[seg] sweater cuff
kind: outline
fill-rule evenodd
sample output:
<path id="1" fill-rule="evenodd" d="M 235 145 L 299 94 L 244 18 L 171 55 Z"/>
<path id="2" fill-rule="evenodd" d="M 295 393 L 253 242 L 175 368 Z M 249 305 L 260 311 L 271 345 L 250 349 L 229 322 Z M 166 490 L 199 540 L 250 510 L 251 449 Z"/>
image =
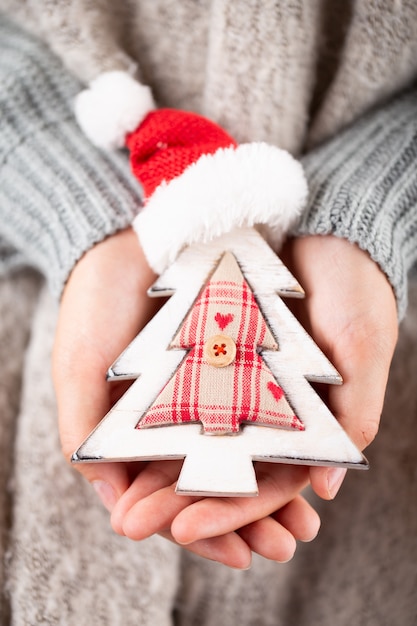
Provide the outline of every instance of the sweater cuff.
<path id="1" fill-rule="evenodd" d="M 63 67 L 59 60 L 42 44 L 22 32 L 9 22 L 0 19 L 0 118 L 2 122 L 2 132 L 0 138 L 0 188 L 1 234 L 12 249 L 16 250 L 25 258 L 26 263 L 39 269 L 47 278 L 54 294 L 59 295 L 71 269 L 84 252 L 108 235 L 130 225 L 139 208 L 141 187 L 131 174 L 126 154 L 103 154 L 91 144 L 78 127 L 73 114 L 73 101 L 81 86 Z"/>
<path id="2" fill-rule="evenodd" d="M 309 196 L 307 209 L 294 235 L 330 234 L 347 239 L 367 252 L 386 274 L 396 294 L 399 318 L 404 316 L 407 303 L 407 273 L 417 261 L 417 90 L 413 89 L 403 94 L 382 108 L 371 112 L 332 140 L 315 149 L 302 160 L 309 186 Z"/>

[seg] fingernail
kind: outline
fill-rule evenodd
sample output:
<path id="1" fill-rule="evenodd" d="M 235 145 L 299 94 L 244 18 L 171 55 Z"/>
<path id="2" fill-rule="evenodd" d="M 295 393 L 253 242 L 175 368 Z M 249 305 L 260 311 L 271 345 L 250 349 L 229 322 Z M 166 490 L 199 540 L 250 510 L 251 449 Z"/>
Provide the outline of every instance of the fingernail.
<path id="1" fill-rule="evenodd" d="M 116 494 L 112 486 L 108 483 L 100 480 L 92 481 L 92 484 L 96 492 L 105 508 L 110 512 L 112 512 L 117 500 Z"/>
<path id="2" fill-rule="evenodd" d="M 333 499 L 337 494 L 346 474 L 346 468 L 333 468 L 328 471 L 327 476 L 327 480 L 329 496 Z"/>

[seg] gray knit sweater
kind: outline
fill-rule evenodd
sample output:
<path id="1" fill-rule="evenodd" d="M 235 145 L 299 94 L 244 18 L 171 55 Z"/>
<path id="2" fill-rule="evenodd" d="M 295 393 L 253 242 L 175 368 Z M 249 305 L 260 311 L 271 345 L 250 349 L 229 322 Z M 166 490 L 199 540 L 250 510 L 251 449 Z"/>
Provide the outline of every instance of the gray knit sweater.
<path id="1" fill-rule="evenodd" d="M 293 2 L 172 1 L 130 2 L 115 10 L 112 0 L 74 0 L 69 3 L 49 2 L 47 11 L 42 1 L 1 0 L 0 6 L 12 11 L 15 19 L 42 36 L 62 60 L 52 55 L 44 44 L 27 36 L 5 19 L 0 24 L 0 251 L 2 268 L 31 263 L 47 276 L 54 292 L 59 293 L 73 265 L 85 250 L 107 235 L 129 224 L 140 206 L 140 187 L 131 175 L 125 155 L 100 152 L 92 146 L 77 127 L 72 112 L 73 99 L 85 81 L 108 69 L 129 69 L 150 85 L 159 104 L 196 110 L 219 122 L 240 141 L 267 140 L 302 156 L 310 188 L 308 207 L 295 234 L 332 233 L 360 244 L 384 270 L 396 291 L 400 316 L 406 307 L 406 275 L 417 259 L 417 92 L 414 86 L 417 76 L 417 7 L 414 3 L 297 1 Z"/>

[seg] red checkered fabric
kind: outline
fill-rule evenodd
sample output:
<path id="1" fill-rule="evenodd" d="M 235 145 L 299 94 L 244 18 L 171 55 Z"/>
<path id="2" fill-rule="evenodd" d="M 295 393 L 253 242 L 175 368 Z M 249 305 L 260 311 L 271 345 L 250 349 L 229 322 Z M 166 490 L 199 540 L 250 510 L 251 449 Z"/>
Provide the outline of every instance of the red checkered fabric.
<path id="1" fill-rule="evenodd" d="M 178 369 L 139 423 L 138 428 L 194 422 L 201 422 L 206 433 L 216 434 L 237 433 L 242 422 L 291 429 L 305 430 L 303 424 L 294 414 L 277 382 L 259 354 L 260 349 L 276 350 L 278 346 L 266 324 L 251 290 L 232 255 L 228 252 L 223 257 L 212 277 L 206 285 L 172 343 L 171 348 L 191 349 Z M 204 345 L 212 336 L 223 334 L 233 339 L 237 348 L 235 361 L 225 367 L 215 367 L 207 362 L 204 352 Z"/>

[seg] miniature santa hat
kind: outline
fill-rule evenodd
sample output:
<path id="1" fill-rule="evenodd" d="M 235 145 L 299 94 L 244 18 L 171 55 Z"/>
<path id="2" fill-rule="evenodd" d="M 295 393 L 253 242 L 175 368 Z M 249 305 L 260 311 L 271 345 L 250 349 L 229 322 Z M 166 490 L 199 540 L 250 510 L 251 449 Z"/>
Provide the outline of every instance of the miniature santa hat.
<path id="1" fill-rule="evenodd" d="M 121 147 L 124 142 L 130 151 L 132 171 L 141 183 L 144 191 L 144 207 L 134 221 L 134 226 L 150 266 L 159 274 L 172 263 L 182 248 L 195 242 L 206 242 L 239 227 L 266 225 L 268 239 L 273 247 L 278 248 L 287 232 L 295 223 L 306 201 L 307 186 L 301 164 L 286 151 L 262 142 L 238 145 L 222 128 L 198 114 L 170 109 L 156 110 L 150 90 L 123 72 L 109 72 L 96 79 L 88 90 L 79 95 L 76 105 L 76 114 L 81 126 L 93 142 L 103 147 Z M 102 121 L 97 112 L 97 100 L 101 102 Z M 107 110 L 103 111 L 103 101 Z"/>
<path id="2" fill-rule="evenodd" d="M 168 109 L 162 109 L 149 113 L 137 129 L 127 137 L 126 145 L 130 151 L 131 167 L 144 188 L 144 208 L 134 220 L 134 226 L 151 267 L 159 274 L 172 263 L 183 247 L 198 242 L 206 242 L 239 227 L 263 224 L 268 226 L 268 239 L 275 248 L 280 246 L 285 235 L 299 217 L 307 196 L 307 186 L 301 164 L 285 151 L 264 143 L 237 144 L 223 129 L 200 115 L 193 113 Z"/>

